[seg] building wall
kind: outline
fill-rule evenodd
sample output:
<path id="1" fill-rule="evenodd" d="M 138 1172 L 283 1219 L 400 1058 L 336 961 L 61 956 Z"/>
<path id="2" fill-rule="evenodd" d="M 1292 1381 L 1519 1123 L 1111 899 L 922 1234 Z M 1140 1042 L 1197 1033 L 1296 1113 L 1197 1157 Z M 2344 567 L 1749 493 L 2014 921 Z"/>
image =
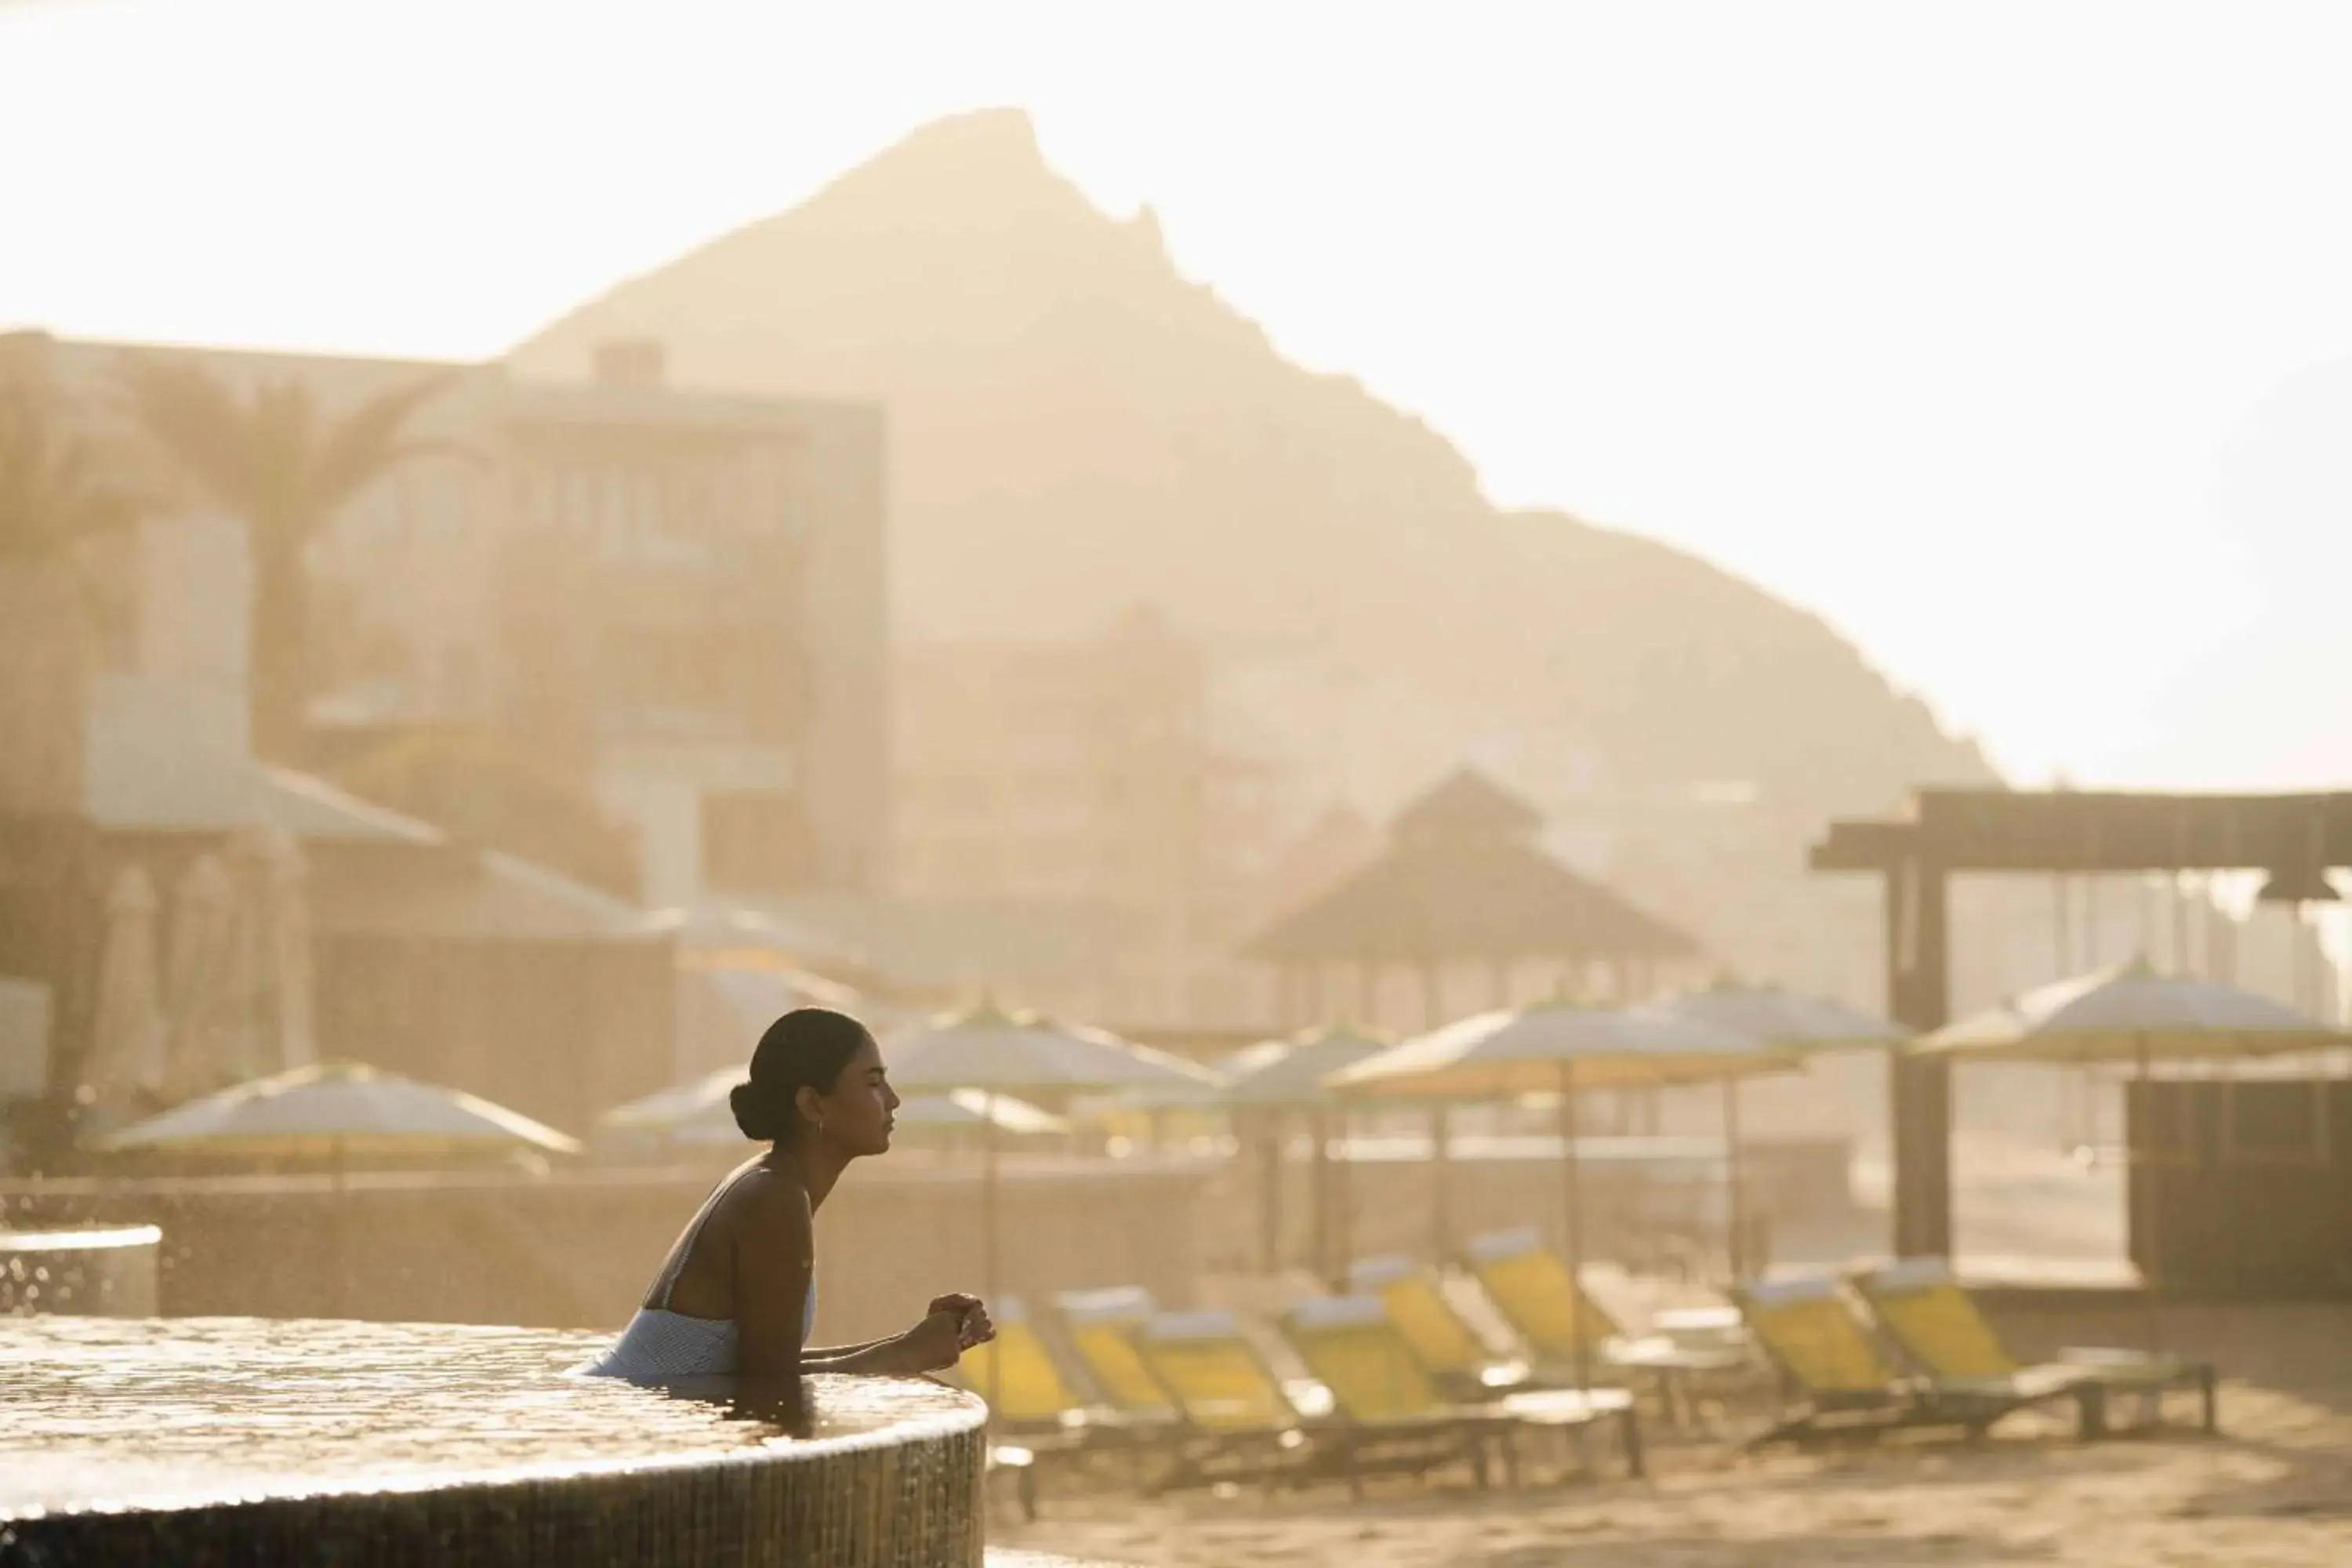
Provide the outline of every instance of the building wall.
<path id="1" fill-rule="evenodd" d="M 1148 614 L 1135 613 L 1092 637 L 1066 644 L 941 643 L 907 651 L 897 663 L 895 888 L 909 899 L 1085 907 L 1115 930 L 1118 959 L 1088 1005 L 1093 1016 L 1125 1026 L 1263 1022 L 1265 981 L 1229 956 L 1258 913 L 1273 847 L 1266 775 L 1221 733 L 1210 660 L 1198 645 Z"/>
<path id="2" fill-rule="evenodd" d="M 668 1085 L 673 1079 L 671 1029 L 677 973 L 673 951 L 665 943 L 422 941 L 396 936 L 330 934 L 317 941 L 319 1035 L 336 1053 L 428 1082 L 466 1090 L 579 1136 L 586 1133 L 600 1112 Z"/>
<path id="3" fill-rule="evenodd" d="M 806 587 L 802 608 L 822 656 L 811 675 L 812 714 L 798 773 L 814 833 L 814 862 L 822 887 L 878 891 L 890 886 L 892 714 L 884 421 L 878 409 L 809 405 L 801 409 L 802 439 L 788 474 L 788 503 L 801 522 Z"/>
<path id="4" fill-rule="evenodd" d="M 881 416 L 860 405 L 708 397 L 667 391 L 639 365 L 625 384 L 544 385 L 510 380 L 503 367 L 47 341 L 41 356 L 62 389 L 133 453 L 142 446 L 110 412 L 113 387 L 134 355 L 185 355 L 243 392 L 292 379 L 312 389 L 328 418 L 377 394 L 434 377 L 444 383 L 410 426 L 428 449 L 355 496 L 312 551 L 314 720 L 358 732 L 482 731 L 585 783 L 640 836 L 650 896 L 682 903 L 791 878 L 794 887 L 873 890 L 887 858 L 887 650 Z M 711 792 L 772 796 L 778 815 L 798 820 L 799 855 L 736 872 L 704 844 L 702 795 Z M 228 612 L 226 599 L 183 584 L 161 630 L 137 636 L 184 648 Z M 159 541 L 209 512 L 208 502 L 163 484 L 175 500 L 147 532 Z"/>

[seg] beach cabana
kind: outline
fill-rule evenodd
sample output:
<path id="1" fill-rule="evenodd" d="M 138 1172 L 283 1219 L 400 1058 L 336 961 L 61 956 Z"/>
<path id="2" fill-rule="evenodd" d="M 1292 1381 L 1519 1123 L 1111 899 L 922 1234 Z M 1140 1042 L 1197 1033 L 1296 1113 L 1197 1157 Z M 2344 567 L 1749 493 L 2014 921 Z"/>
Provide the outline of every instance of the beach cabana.
<path id="1" fill-rule="evenodd" d="M 1473 770 L 1463 769 L 1407 805 L 1391 823 L 1386 850 L 1373 862 L 1268 926 L 1244 946 L 1244 954 L 1277 969 L 1286 1020 L 1301 1026 L 1345 1016 L 1368 1027 L 1380 1024 L 1379 993 L 1384 976 L 1401 972 L 1417 977 L 1421 993 L 1420 1026 L 1432 1028 L 1455 1014 L 1446 1004 L 1447 982 L 1468 971 L 1484 1006 L 1509 1005 L 1512 973 L 1522 965 L 1572 968 L 1570 990 L 1582 990 L 1589 965 L 1606 965 L 1622 997 L 1645 989 L 1656 963 L 1697 958 L 1700 944 L 1681 930 L 1549 856 L 1542 846 L 1543 818 L 1534 807 Z M 1352 1005 L 1325 990 L 1333 973 L 1357 986 Z"/>

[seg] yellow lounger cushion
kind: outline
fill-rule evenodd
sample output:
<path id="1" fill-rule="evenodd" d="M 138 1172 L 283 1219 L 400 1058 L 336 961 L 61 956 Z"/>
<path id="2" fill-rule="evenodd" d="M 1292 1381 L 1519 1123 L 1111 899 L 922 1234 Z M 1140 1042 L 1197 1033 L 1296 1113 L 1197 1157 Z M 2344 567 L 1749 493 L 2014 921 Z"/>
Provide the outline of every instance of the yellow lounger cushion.
<path id="1" fill-rule="evenodd" d="M 994 1388 L 993 1410 L 1000 1418 L 1014 1422 L 1056 1421 L 1065 1412 L 1079 1408 L 1083 1402 L 1069 1385 L 1034 1326 L 1017 1315 L 1008 1321 L 999 1317 L 995 1341 L 964 1352 L 957 1368 L 965 1385 L 985 1396 L 991 1391 L 993 1366 Z"/>
<path id="2" fill-rule="evenodd" d="M 1440 1376 L 1474 1378 L 1490 1357 L 1444 1294 L 1434 1275 L 1404 1258 L 1366 1259 L 1349 1271 L 1355 1292 L 1379 1298 L 1391 1323 L 1425 1368 Z"/>
<path id="3" fill-rule="evenodd" d="M 1506 1232 L 1474 1239 L 1468 1251 L 1473 1271 L 1507 1321 L 1541 1360 L 1571 1361 L 1578 1352 L 1580 1332 L 1587 1350 L 1595 1350 L 1622 1331 L 1573 1279 L 1563 1259 L 1538 1242 L 1531 1232 Z"/>
<path id="4" fill-rule="evenodd" d="M 1139 1341 L 1147 1365 L 1194 1424 L 1216 1429 L 1277 1429 L 1292 1425 L 1296 1416 L 1281 1389 L 1226 1312 L 1196 1312 L 1159 1315 L 1145 1328 Z"/>
<path id="5" fill-rule="evenodd" d="M 1372 1423 L 1411 1420 L 1444 1412 L 1447 1405 L 1376 1297 L 1352 1297 L 1314 1301 L 1293 1310 L 1284 1320 L 1286 1332 L 1310 1373 L 1328 1388 L 1339 1409 L 1354 1421 Z"/>
<path id="6" fill-rule="evenodd" d="M 1754 1287 L 1745 1294 L 1744 1308 L 1754 1333 L 1807 1391 L 1815 1394 L 1881 1394 L 1897 1381 L 1897 1374 L 1829 1280 L 1808 1280 Z"/>
<path id="7" fill-rule="evenodd" d="M 1998 1378 L 2018 1372 L 2020 1364 L 2009 1356 L 1975 1305 L 1958 1286 L 1948 1283 L 1914 1291 L 1885 1295 L 1870 1292 L 1872 1305 L 1892 1335 L 1934 1375 L 1945 1378 Z"/>

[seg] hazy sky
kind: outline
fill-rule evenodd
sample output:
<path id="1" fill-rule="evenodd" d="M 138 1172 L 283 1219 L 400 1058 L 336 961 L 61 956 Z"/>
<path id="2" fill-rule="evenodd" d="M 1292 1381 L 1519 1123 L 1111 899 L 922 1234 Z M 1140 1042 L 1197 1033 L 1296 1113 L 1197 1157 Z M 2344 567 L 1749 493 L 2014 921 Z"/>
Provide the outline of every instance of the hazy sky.
<path id="1" fill-rule="evenodd" d="M 2023 780 L 2289 786 L 2352 781 L 2352 634 L 2339 629 L 2352 562 L 2352 6 L 1806 4 L 1244 5 L 501 5 L 493 0 L 18 0 L 0 8 L 0 321 L 74 332 L 426 354 L 488 355 L 619 278 L 783 205 L 933 115 L 997 102 L 1029 106 L 1049 157 L 1115 213 L 1150 201 L 1176 255 L 1313 367 L 1349 370 L 1459 441 L 1503 502 L 1552 504 L 1687 545 L 1815 608 Z"/>

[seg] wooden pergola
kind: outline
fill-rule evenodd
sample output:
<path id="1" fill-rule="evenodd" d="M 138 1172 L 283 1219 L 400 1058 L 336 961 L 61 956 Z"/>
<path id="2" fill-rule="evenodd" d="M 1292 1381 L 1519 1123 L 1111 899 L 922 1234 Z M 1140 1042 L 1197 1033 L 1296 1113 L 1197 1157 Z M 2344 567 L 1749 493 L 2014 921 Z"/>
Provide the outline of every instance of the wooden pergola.
<path id="1" fill-rule="evenodd" d="M 1267 928 L 1244 947 L 1243 954 L 1277 966 L 1286 1026 L 1327 1023 L 1341 1011 L 1368 1025 L 1376 1022 L 1376 997 L 1382 976 L 1401 970 L 1419 976 L 1423 1027 L 1446 1022 L 1444 980 L 1450 970 L 1472 969 L 1485 975 L 1483 1005 L 1509 1005 L 1513 971 L 1522 963 L 1557 965 L 1582 987 L 1581 976 L 1595 963 L 1608 966 L 1612 989 L 1622 995 L 1645 989 L 1657 962 L 1698 958 L 1701 946 L 1686 933 L 1546 855 L 1539 841 L 1544 821 L 1536 808 L 1466 767 L 1408 805 L 1391 824 L 1389 847 L 1377 860 Z M 1327 984 L 1334 979 L 1357 986 L 1352 1006 L 1338 1005 Z"/>
<path id="2" fill-rule="evenodd" d="M 1876 872 L 1885 886 L 1886 1013 L 1912 1030 L 1926 1032 L 1949 1023 L 1948 884 L 1955 873 L 2132 874 L 2258 870 L 2267 873 L 2263 901 L 2297 903 L 2336 900 L 2326 873 L 2352 864 L 2352 794 L 2189 795 L 1927 788 L 1916 791 L 1909 813 L 1897 819 L 1835 821 L 1810 856 L 1815 871 Z M 1889 1075 L 1895 1193 L 1893 1245 L 1898 1256 L 1948 1255 L 1951 1249 L 1950 1089 L 1948 1065 L 1895 1054 Z"/>

